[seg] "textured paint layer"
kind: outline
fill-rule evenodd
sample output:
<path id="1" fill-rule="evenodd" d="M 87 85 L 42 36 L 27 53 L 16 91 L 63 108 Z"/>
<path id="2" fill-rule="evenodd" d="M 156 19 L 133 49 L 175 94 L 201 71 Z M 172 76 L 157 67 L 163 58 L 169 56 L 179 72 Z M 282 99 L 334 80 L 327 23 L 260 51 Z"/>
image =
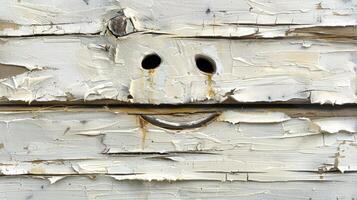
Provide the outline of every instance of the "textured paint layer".
<path id="1" fill-rule="evenodd" d="M 349 116 L 323 117 L 308 118 L 304 117 L 290 117 L 286 114 L 276 112 L 228 110 L 222 113 L 220 117 L 208 124 L 198 128 L 179 130 L 169 130 L 154 126 L 147 122 L 141 122 L 141 118 L 137 115 L 107 111 L 95 112 L 62 112 L 58 111 L 26 112 L 9 112 L 0 114 L 1 143 L 0 156 L 0 172 L 4 175 L 70 176 L 75 175 L 101 174 L 111 176 L 118 180 L 153 180 L 164 181 L 189 180 L 278 182 L 283 181 L 352 181 L 357 167 L 356 157 L 357 153 L 356 144 L 357 118 Z"/>
<path id="2" fill-rule="evenodd" d="M 270 38 L 290 36 L 322 36 L 326 34 L 334 36 L 336 32 L 329 27 L 337 27 L 345 31 L 340 32 L 342 36 L 356 35 L 356 31 L 348 32 L 347 29 L 356 27 L 357 14 L 355 1 L 317 0 L 311 0 L 303 2 L 296 0 L 275 0 L 271 1 L 241 0 L 237 1 L 223 0 L 217 1 L 201 0 L 197 1 L 187 0 L 156 0 L 152 1 L 132 0 L 93 0 L 71 1 L 64 4 L 60 1 L 42 0 L 26 0 L 16 1 L 2 0 L 0 10 L 0 35 L 5 36 L 39 35 L 48 34 L 96 34 L 105 31 L 108 21 L 122 10 L 126 10 L 126 14 L 134 24 L 135 30 L 151 33 L 164 33 L 192 37 L 200 36 L 209 37 L 255 37 Z"/>
<path id="3" fill-rule="evenodd" d="M 73 200 L 84 200 L 143 199 L 155 200 L 156 199 L 215 199 L 219 200 L 223 199 L 234 200 L 238 198 L 246 200 L 263 199 L 271 200 L 302 199 L 322 200 L 331 199 L 354 199 L 357 195 L 355 188 L 356 181 L 352 180 L 344 184 L 337 182 L 327 182 L 323 183 L 317 182 L 280 182 L 270 183 L 248 182 L 229 182 L 223 183 L 219 182 L 199 181 L 175 182 L 175 183 L 149 182 L 140 182 L 136 181 L 124 182 L 119 182 L 109 177 L 101 176 L 74 176 L 63 179 L 52 185 L 46 180 L 42 180 L 39 176 L 36 180 L 29 177 L 0 177 L 0 194 L 2 199 L 34 199 L 57 200 L 59 196 L 64 199 Z"/>
<path id="4" fill-rule="evenodd" d="M 0 0 L 0 104 L 33 103 L 48 105 L 52 108 L 8 106 L 0 108 L 0 199 L 91 199 L 99 200 L 122 199 L 307 199 L 356 199 L 357 145 L 357 111 L 354 105 L 357 101 L 357 53 L 356 36 L 357 2 L 353 0 L 172 0 L 73 0 L 69 1 L 49 0 Z M 121 107 L 86 107 L 70 108 L 56 107 L 60 104 L 92 103 L 104 106 L 105 102 L 124 103 Z M 144 57 L 155 54 L 160 55 L 159 67 L 147 70 L 141 68 Z M 326 104 L 352 104 L 335 107 L 331 105 L 307 105 L 311 103 Z M 196 60 L 207 58 L 202 64 Z M 193 102 L 202 105 L 190 107 Z M 229 106 L 220 103 L 234 103 Z"/>
<path id="5" fill-rule="evenodd" d="M 356 64 L 357 46 L 355 41 L 350 39 L 316 40 L 287 39 L 281 40 L 231 40 L 209 39 L 188 39 L 138 34 L 132 35 L 122 38 L 99 36 L 77 37 L 71 36 L 32 38 L 13 38 L 3 39 L 0 45 L 0 63 L 10 65 L 19 65 L 31 70 L 31 72 L 0 80 L 0 94 L 3 99 L 24 101 L 28 102 L 37 101 L 58 101 L 110 99 L 134 103 L 170 104 L 202 102 L 222 102 L 228 100 L 232 100 L 240 102 L 269 102 L 298 100 L 303 102 L 336 104 L 357 103 L 356 86 Z M 216 66 L 216 72 L 213 76 L 202 73 L 195 64 L 195 55 L 205 55 L 212 59 Z M 141 67 L 141 63 L 145 55 L 156 53 L 163 59 L 161 64 L 157 69 L 146 70 Z"/>

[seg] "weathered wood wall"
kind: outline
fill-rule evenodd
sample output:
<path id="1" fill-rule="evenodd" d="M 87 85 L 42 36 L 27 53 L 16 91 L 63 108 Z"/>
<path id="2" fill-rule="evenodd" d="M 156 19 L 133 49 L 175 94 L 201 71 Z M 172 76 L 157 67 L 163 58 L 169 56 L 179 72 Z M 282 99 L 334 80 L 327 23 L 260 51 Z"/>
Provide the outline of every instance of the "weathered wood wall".
<path id="1" fill-rule="evenodd" d="M 0 199 L 216 199 L 357 199 L 357 138 L 357 1 L 353 0 L 237 0 L 231 1 L 187 0 L 74 0 L 70 1 L 50 0 L 0 0 Z M 143 60 L 156 53 L 161 59 L 157 68 L 144 69 Z M 203 73 L 198 63 L 197 58 L 207 58 L 213 67 L 212 73 Z"/>

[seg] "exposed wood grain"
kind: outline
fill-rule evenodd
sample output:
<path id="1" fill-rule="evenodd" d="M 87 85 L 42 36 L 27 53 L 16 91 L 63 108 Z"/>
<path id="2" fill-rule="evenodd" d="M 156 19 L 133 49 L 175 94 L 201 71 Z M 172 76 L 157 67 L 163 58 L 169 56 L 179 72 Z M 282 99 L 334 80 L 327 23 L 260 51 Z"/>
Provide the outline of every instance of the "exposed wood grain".
<path id="1" fill-rule="evenodd" d="M 29 71 L 26 67 L 21 66 L 11 65 L 1 64 L 0 62 L 0 79 L 11 78 L 17 75 L 19 75 Z"/>

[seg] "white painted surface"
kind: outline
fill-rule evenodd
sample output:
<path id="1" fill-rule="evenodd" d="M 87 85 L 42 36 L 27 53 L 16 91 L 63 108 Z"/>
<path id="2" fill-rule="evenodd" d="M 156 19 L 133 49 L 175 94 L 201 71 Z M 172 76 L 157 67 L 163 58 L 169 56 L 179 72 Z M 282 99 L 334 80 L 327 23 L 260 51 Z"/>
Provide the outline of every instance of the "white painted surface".
<path id="1" fill-rule="evenodd" d="M 273 200 L 300 199 L 312 199 L 316 200 L 337 199 L 351 199 L 355 198 L 357 194 L 355 189 L 356 181 L 351 180 L 350 182 L 343 184 L 336 182 L 275 182 L 271 183 L 249 182 L 225 182 L 193 181 L 169 183 L 163 182 L 141 182 L 135 181 L 119 182 L 109 177 L 101 176 L 75 176 L 68 177 L 51 185 L 48 180 L 44 180 L 40 178 L 35 179 L 28 177 L 0 177 L 0 194 L 2 199 L 34 199 L 57 200 L 59 196 L 64 199 L 73 200 L 92 200 L 96 199 L 103 200 L 121 199 L 125 200 L 130 199 L 218 199 L 216 200 L 226 199 L 233 200 L 238 198 L 246 200 L 261 199 Z"/>
<path id="2" fill-rule="evenodd" d="M 262 40 L 179 39 L 163 36 L 159 36 L 135 34 L 130 36 L 118 39 L 111 36 L 90 36 L 86 37 L 64 36 L 28 38 L 12 38 L 2 39 L 0 46 L 0 63 L 23 66 L 33 71 L 1 80 L 0 93 L 3 99 L 27 101 L 53 101 L 111 99 L 126 102 L 159 104 L 163 103 L 220 102 L 230 98 L 240 102 L 269 102 L 295 100 L 314 103 L 341 104 L 357 102 L 356 89 L 356 64 L 357 46 L 354 40 L 347 39 L 319 40 L 306 39 Z M 195 64 L 194 57 L 198 54 L 204 54 L 215 60 L 217 67 L 217 73 L 210 78 L 199 71 Z M 158 53 L 163 60 L 160 66 L 152 71 L 141 69 L 141 63 L 144 56 L 154 52 Z M 304 47 L 305 43 L 309 43 L 309 47 Z M 129 99 L 130 94 L 134 99 Z"/>
<path id="3" fill-rule="evenodd" d="M 337 114 L 333 117 L 293 117 L 286 113 L 276 112 L 228 110 L 223 112 L 217 120 L 201 128 L 178 131 L 166 130 L 140 121 L 138 116 L 120 111 L 87 110 L 68 110 L 70 111 L 0 112 L 0 173 L 4 176 L 0 178 L 0 194 L 2 199 L 56 199 L 60 196 L 67 199 L 198 199 L 202 198 L 219 199 L 317 199 L 354 198 L 356 194 L 355 189 L 357 164 L 356 160 L 357 152 L 356 146 L 357 120 L 355 116 Z M 261 120 L 272 117 L 273 121 Z M 295 115 L 304 115 L 297 110 Z M 344 127 L 349 127 L 348 133 Z"/>
<path id="4" fill-rule="evenodd" d="M 331 117 L 316 117 L 312 118 L 290 117 L 283 113 L 274 113 L 281 118 L 269 122 L 260 120 L 265 116 L 269 118 L 273 113 L 269 112 L 224 111 L 219 118 L 208 125 L 200 128 L 181 130 L 166 130 L 141 121 L 138 116 L 115 112 L 59 112 L 52 111 L 42 112 L 9 112 L 0 114 L 1 144 L 0 157 L 1 163 L 0 170 L 3 175 L 16 175 L 37 174 L 41 176 L 54 174 L 64 176 L 69 176 L 77 174 L 103 174 L 111 176 L 119 180 L 155 180 L 164 181 L 187 180 L 242 181 L 326 181 L 331 180 L 348 181 L 353 180 L 352 176 L 343 173 L 349 172 L 353 174 L 357 169 L 357 162 L 355 158 L 357 154 L 355 135 L 357 131 L 357 118 L 349 116 Z M 238 118 L 243 115 L 252 116 L 249 121 L 243 122 L 230 121 L 235 114 Z M 345 127 L 350 127 L 348 133 Z"/>
<path id="5" fill-rule="evenodd" d="M 79 0 L 66 2 L 46 0 L 26 0 L 16 1 L 2 0 L 0 10 L 0 35 L 9 36 L 51 34 L 71 34 L 75 33 L 90 34 L 104 31 L 108 20 L 121 10 L 126 9 L 129 16 L 136 21 L 135 25 L 136 31 L 166 33 L 184 36 L 212 36 L 237 37 L 250 36 L 268 38 L 291 36 L 297 34 L 310 35 L 312 27 L 356 26 L 357 13 L 355 0 L 346 1 L 332 0 L 311 0 L 303 2 L 296 0 L 275 0 L 271 1 L 241 0 L 236 1 L 224 0 L 217 1 L 201 0 L 156 0 L 152 1 L 132 0 Z M 313 34 L 324 32 L 334 32 L 328 28 L 323 30 L 313 30 Z M 356 35 L 355 31 L 339 33 L 343 35 Z"/>
<path id="6" fill-rule="evenodd" d="M 94 199 L 98 200 L 121 199 L 325 199 L 356 199 L 357 147 L 356 143 L 357 117 L 353 106 L 331 108 L 321 107 L 280 108 L 275 104 L 276 108 L 246 109 L 225 108 L 216 110 L 205 103 L 286 103 L 357 104 L 357 53 L 356 36 L 357 2 L 353 0 L 233 0 L 151 0 L 73 0 L 69 1 L 49 0 L 0 0 L 0 104 L 33 103 L 45 103 L 50 106 L 71 102 L 77 104 L 97 100 L 104 105 L 106 99 L 118 103 L 182 104 L 195 103 L 202 104 L 199 110 L 223 112 L 210 123 L 198 128 L 179 130 L 167 130 L 146 122 L 140 114 L 150 114 L 151 109 L 104 109 L 83 107 L 54 109 L 29 107 L 23 110 L 18 106 L 0 107 L 0 199 Z M 192 125 L 202 121 L 204 114 L 187 116 L 182 114 L 195 112 L 188 108 L 172 108 L 168 115 L 148 115 L 161 123 Z M 208 76 L 197 69 L 194 59 L 198 53 L 213 58 L 217 67 L 216 74 Z M 143 56 L 154 52 L 161 56 L 162 62 L 158 69 L 148 71 L 141 68 Z M 155 114 L 162 114 L 171 109 L 163 108 Z"/>

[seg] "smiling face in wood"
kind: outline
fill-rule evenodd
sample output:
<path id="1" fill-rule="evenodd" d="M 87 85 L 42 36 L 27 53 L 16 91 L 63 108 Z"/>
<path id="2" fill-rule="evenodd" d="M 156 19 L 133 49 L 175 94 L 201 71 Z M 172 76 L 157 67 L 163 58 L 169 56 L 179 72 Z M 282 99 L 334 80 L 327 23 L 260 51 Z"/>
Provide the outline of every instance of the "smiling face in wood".
<path id="1" fill-rule="evenodd" d="M 275 199 L 356 199 L 357 139 L 357 6 L 357 0 L 100 0 L 1 0 L 0 7 L 0 193 L 1 199 L 64 199 L 68 200 L 109 199 Z"/>

